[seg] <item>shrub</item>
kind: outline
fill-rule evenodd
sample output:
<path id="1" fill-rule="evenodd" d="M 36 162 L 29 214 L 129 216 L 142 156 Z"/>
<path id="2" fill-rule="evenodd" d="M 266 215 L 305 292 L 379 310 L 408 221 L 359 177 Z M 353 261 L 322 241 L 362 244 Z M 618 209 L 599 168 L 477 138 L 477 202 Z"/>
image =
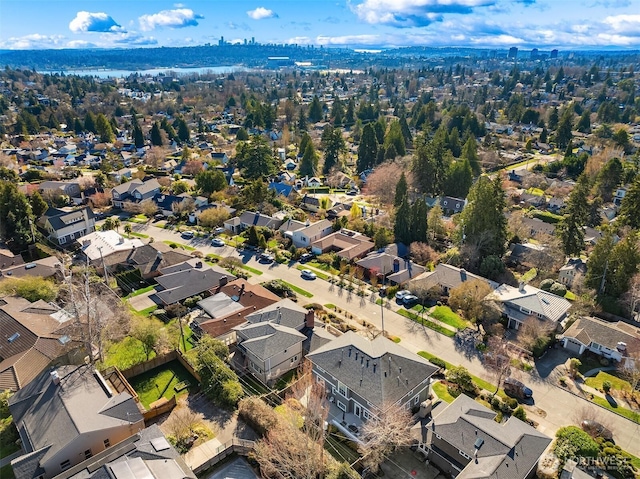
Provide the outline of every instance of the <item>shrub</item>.
<path id="1" fill-rule="evenodd" d="M 605 380 L 602 385 L 603 391 L 608 394 L 610 391 L 612 387 L 611 381 Z"/>
<path id="2" fill-rule="evenodd" d="M 198 295 L 187 298 L 184 302 L 184 304 L 187 308 L 191 308 L 195 306 L 198 302 L 202 300 L 202 296 Z"/>
<path id="3" fill-rule="evenodd" d="M 0 288 L 0 292 L 7 294 L 14 294 L 23 298 L 31 302 L 35 302 L 41 299 L 48 302 L 52 301 L 56 298 L 58 291 L 57 286 L 51 281 L 41 277 L 33 276 L 34 277 L 16 278 L 7 278 L 3 280 Z"/>
<path id="4" fill-rule="evenodd" d="M 518 409 L 518 403 L 517 399 L 510 397 L 506 399 L 506 401 L 509 407 L 513 410 L 515 410 L 517 407 Z"/>
<path id="5" fill-rule="evenodd" d="M 264 436 L 268 430 L 276 427 L 279 419 L 276 412 L 261 399 L 254 397 L 250 397 L 241 400 L 239 403 L 239 416 L 256 431 L 259 435 Z"/>
<path id="6" fill-rule="evenodd" d="M 527 417 L 526 412 L 522 406 L 518 406 L 513 413 L 513 416 L 522 421 L 527 422 Z"/>
<path id="7" fill-rule="evenodd" d="M 443 360 L 437 357 L 433 357 L 429 359 L 429 362 L 443 369 L 446 369 L 446 362 Z"/>
<path id="8" fill-rule="evenodd" d="M 563 461 L 569 458 L 578 456 L 591 457 L 597 457 L 599 450 L 599 446 L 591 437 L 591 436 L 581 429 L 575 426 L 567 426 L 559 429 L 556 434 L 557 440 L 554 451 L 557 457 Z"/>
<path id="9" fill-rule="evenodd" d="M 539 288 L 544 291 L 550 292 L 552 286 L 554 285 L 555 281 L 552 279 L 545 279 L 540 283 Z"/>
<path id="10" fill-rule="evenodd" d="M 549 292 L 558 296 L 563 297 L 567 294 L 567 290 L 566 286 L 560 283 L 556 282 L 554 282 L 549 291 Z"/>
<path id="11" fill-rule="evenodd" d="M 496 396 L 494 396 L 491 400 L 491 404 L 492 408 L 497 410 L 500 409 L 500 403 L 501 403 L 500 399 Z"/>

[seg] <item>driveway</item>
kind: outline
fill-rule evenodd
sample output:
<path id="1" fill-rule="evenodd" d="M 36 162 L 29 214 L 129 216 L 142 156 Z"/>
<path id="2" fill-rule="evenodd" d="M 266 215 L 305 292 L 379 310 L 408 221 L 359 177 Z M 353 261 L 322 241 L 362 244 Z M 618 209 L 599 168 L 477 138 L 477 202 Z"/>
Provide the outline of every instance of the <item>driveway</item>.
<path id="1" fill-rule="evenodd" d="M 157 305 L 150 297 L 156 293 L 155 289 L 131 298 L 127 300 L 133 309 L 137 311 L 141 311 L 151 307 Z"/>

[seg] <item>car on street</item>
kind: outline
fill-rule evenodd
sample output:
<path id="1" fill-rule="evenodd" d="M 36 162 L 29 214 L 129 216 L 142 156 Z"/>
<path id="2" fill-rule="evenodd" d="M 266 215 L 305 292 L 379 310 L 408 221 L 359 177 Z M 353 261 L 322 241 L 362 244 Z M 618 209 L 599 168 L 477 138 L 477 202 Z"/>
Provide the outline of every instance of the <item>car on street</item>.
<path id="1" fill-rule="evenodd" d="M 275 259 L 273 255 L 266 253 L 261 253 L 258 259 L 259 262 L 264 263 L 272 263 Z"/>
<path id="2" fill-rule="evenodd" d="M 408 290 L 401 290 L 397 292 L 396 293 L 395 297 L 397 301 L 402 301 L 404 297 L 411 294 L 412 293 Z"/>
<path id="3" fill-rule="evenodd" d="M 211 242 L 211 246 L 217 247 L 221 247 L 225 246 L 225 242 L 222 239 L 218 238 L 214 238 Z"/>
<path id="4" fill-rule="evenodd" d="M 405 307 L 409 308 L 418 303 L 419 299 L 418 297 L 412 294 L 407 294 L 402 298 L 402 302 Z"/>
<path id="5" fill-rule="evenodd" d="M 585 419 L 581 422 L 581 426 L 583 430 L 593 437 L 601 437 L 608 441 L 613 441 L 613 433 L 607 428 L 603 425 L 595 421 L 589 419 Z"/>
<path id="6" fill-rule="evenodd" d="M 224 232 L 225 232 L 225 228 L 221 227 L 218 227 L 214 229 L 214 233 L 216 234 L 220 234 Z"/>
<path id="7" fill-rule="evenodd" d="M 194 231 L 186 230 L 188 231 L 184 231 L 181 233 L 181 237 L 184 239 L 193 239 L 195 235 Z"/>
<path id="8" fill-rule="evenodd" d="M 307 269 L 303 269 L 302 271 L 301 269 L 301 277 L 304 279 L 311 280 L 315 280 L 317 277 L 317 275 L 313 272 L 312 271 Z"/>
<path id="9" fill-rule="evenodd" d="M 510 396 L 523 400 L 526 400 L 532 398 L 533 393 L 531 389 L 527 387 L 522 382 L 511 377 L 509 377 L 504 380 L 503 386 L 505 393 Z"/>
<path id="10" fill-rule="evenodd" d="M 309 253 L 305 253 L 300 256 L 300 262 L 303 263 L 311 260 L 314 256 L 313 254 Z"/>

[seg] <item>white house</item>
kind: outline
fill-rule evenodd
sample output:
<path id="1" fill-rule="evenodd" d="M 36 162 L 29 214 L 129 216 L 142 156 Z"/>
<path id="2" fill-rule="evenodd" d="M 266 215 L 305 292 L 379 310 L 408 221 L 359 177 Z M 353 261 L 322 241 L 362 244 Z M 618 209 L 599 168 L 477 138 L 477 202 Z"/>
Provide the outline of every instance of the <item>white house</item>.
<path id="1" fill-rule="evenodd" d="M 295 246 L 299 248 L 305 248 L 310 246 L 314 242 L 332 233 L 333 229 L 333 225 L 331 221 L 325 219 L 297 230 L 292 233 L 292 239 Z"/>

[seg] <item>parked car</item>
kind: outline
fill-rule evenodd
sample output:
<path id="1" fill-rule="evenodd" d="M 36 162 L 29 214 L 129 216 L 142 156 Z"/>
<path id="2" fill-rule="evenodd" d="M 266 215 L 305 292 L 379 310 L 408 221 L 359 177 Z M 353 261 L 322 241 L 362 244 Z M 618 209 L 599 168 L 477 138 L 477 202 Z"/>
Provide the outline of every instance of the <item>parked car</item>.
<path id="1" fill-rule="evenodd" d="M 531 389 L 527 387 L 521 382 L 513 378 L 509 377 L 504 380 L 503 387 L 506 394 L 508 395 L 522 400 L 531 398 L 533 393 Z"/>
<path id="2" fill-rule="evenodd" d="M 402 302 L 405 307 L 410 307 L 418 303 L 419 299 L 418 297 L 412 294 L 407 294 L 402 298 Z"/>
<path id="3" fill-rule="evenodd" d="M 162 213 L 158 213 L 154 215 L 154 220 L 157 221 L 163 220 L 165 218 L 163 214 Z"/>
<path id="4" fill-rule="evenodd" d="M 224 232 L 225 232 L 225 228 L 221 227 L 218 227 L 214 229 L 214 233 L 216 234 L 220 234 Z"/>
<path id="5" fill-rule="evenodd" d="M 302 270 L 301 271 L 301 277 L 304 279 L 311 280 L 315 280 L 317 277 L 315 273 L 310 270 L 306 269 Z"/>
<path id="6" fill-rule="evenodd" d="M 211 241 L 211 245 L 215 247 L 221 247 L 225 246 L 225 242 L 221 239 L 219 238 L 215 238 Z"/>
<path id="7" fill-rule="evenodd" d="M 304 263 L 311 260 L 314 256 L 313 254 L 309 253 L 305 253 L 300 256 L 300 262 L 303 263 Z"/>
<path id="8" fill-rule="evenodd" d="M 404 297 L 411 294 L 411 292 L 407 290 L 401 290 L 397 292 L 395 296 L 396 300 L 401 301 L 402 301 Z"/>
<path id="9" fill-rule="evenodd" d="M 601 424 L 592 420 L 586 419 L 581 422 L 581 426 L 583 430 L 593 437 L 601 437 L 608 441 L 613 441 L 613 435 L 611 431 L 607 428 Z"/>
<path id="10" fill-rule="evenodd" d="M 184 231 L 181 233 L 181 237 L 185 239 L 193 239 L 195 235 L 195 233 L 194 231 L 186 230 L 188 231 Z"/>
<path id="11" fill-rule="evenodd" d="M 275 259 L 273 255 L 266 253 L 261 253 L 258 259 L 260 263 L 272 263 L 274 260 Z"/>

